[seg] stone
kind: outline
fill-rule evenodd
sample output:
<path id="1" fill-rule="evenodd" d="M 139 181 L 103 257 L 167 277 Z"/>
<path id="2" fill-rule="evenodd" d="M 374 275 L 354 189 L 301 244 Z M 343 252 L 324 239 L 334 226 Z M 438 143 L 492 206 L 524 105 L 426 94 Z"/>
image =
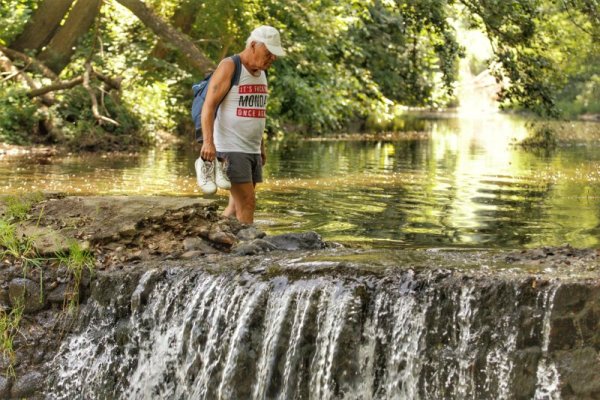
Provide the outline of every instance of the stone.
<path id="1" fill-rule="evenodd" d="M 237 238 L 233 234 L 226 232 L 224 232 L 217 228 L 218 229 L 211 229 L 211 232 L 209 234 L 209 240 L 216 243 L 231 246 L 237 242 Z"/>
<path id="2" fill-rule="evenodd" d="M 249 226 L 239 231 L 236 236 L 240 241 L 250 241 L 256 239 L 261 239 L 265 237 L 266 233 L 260 230 L 253 226 Z"/>
<path id="3" fill-rule="evenodd" d="M 218 253 L 218 251 L 212 247 L 209 243 L 201 238 L 197 237 L 188 237 L 183 240 L 183 247 L 186 252 L 193 251 L 199 251 L 203 254 L 211 254 Z"/>
<path id="4" fill-rule="evenodd" d="M 24 313 L 30 313 L 37 312 L 45 307 L 45 301 L 41 295 L 39 285 L 31 280 L 24 278 L 15 278 L 9 284 L 9 297 L 12 307 L 22 301 L 24 306 Z"/>
<path id="5" fill-rule="evenodd" d="M 197 250 L 191 250 L 184 253 L 180 256 L 180 258 L 185 259 L 193 259 L 198 258 L 203 256 L 205 254 L 201 251 Z"/>
<path id="6" fill-rule="evenodd" d="M 42 374 L 36 371 L 33 371 L 15 379 L 11 392 L 12 397 L 17 398 L 21 398 L 28 397 L 34 394 L 40 390 L 43 386 L 44 382 L 44 378 Z"/>
<path id="7" fill-rule="evenodd" d="M 261 254 L 269 251 L 276 250 L 276 247 L 272 244 L 262 239 L 256 239 L 250 242 L 242 242 L 234 248 L 232 254 L 237 255 L 244 256 Z"/>
<path id="8" fill-rule="evenodd" d="M 560 314 L 571 312 L 578 312 L 582 310 L 588 299 L 590 290 L 585 285 L 580 283 L 565 283 L 558 288 L 554 297 L 553 313 Z"/>
<path id="9" fill-rule="evenodd" d="M 48 302 L 53 303 L 58 303 L 62 304 L 64 302 L 65 298 L 65 294 L 67 290 L 67 284 L 63 283 L 61 284 L 60 284 L 55 288 L 53 290 L 49 291 L 46 298 Z"/>
<path id="10" fill-rule="evenodd" d="M 274 236 L 268 236 L 263 239 L 274 245 L 277 249 L 284 250 L 309 250 L 322 249 L 326 247 L 325 241 L 324 243 L 321 237 L 316 232 L 308 231 L 309 232 L 283 234 Z"/>
<path id="11" fill-rule="evenodd" d="M 0 398 L 2 399 L 6 399 L 10 397 L 10 390 L 11 382 L 7 377 L 2 374 L 0 374 Z"/>
<path id="12" fill-rule="evenodd" d="M 551 322 L 549 349 L 550 351 L 557 350 L 567 350 L 575 347 L 579 336 L 578 332 L 572 319 L 567 317 L 562 318 L 554 318 Z"/>
<path id="13" fill-rule="evenodd" d="M 9 293 L 8 289 L 0 288 L 0 308 L 6 308 L 10 306 Z"/>
<path id="14" fill-rule="evenodd" d="M 561 352 L 558 358 L 558 366 L 561 377 L 565 384 L 568 384 L 572 391 L 580 398 L 591 397 L 600 393 L 600 362 L 597 351 L 594 348 L 588 347 L 575 350 L 571 352 Z"/>

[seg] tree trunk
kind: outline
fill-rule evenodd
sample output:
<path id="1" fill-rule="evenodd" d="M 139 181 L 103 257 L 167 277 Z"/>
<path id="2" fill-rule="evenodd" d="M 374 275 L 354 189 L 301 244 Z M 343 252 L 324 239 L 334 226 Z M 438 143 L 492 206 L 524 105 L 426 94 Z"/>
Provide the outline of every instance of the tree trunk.
<path id="1" fill-rule="evenodd" d="M 48 66 L 53 71 L 58 74 L 68 65 L 75 50 L 75 46 L 80 37 L 86 33 L 93 24 L 103 0 L 77 0 L 69 14 L 64 24 L 60 27 L 48 46 L 40 55 L 38 58 Z"/>
<path id="2" fill-rule="evenodd" d="M 43 0 L 26 24 L 22 33 L 11 43 L 9 47 L 15 50 L 22 52 L 29 50 L 33 50 L 38 51 L 50 41 L 74 0 Z"/>
<path id="3" fill-rule="evenodd" d="M 188 34 L 192 28 L 196 13 L 198 9 L 197 3 L 191 0 L 184 0 L 180 6 L 176 10 L 171 20 L 173 26 L 178 29 L 184 34 Z M 166 58 L 171 53 L 171 49 L 160 39 L 156 44 L 150 55 L 161 60 Z"/>
<path id="4" fill-rule="evenodd" d="M 195 45 L 189 37 L 171 26 L 156 15 L 144 3 L 139 0 L 116 0 L 121 4 L 127 8 L 135 14 L 145 26 L 167 43 L 179 49 L 184 57 L 188 60 L 193 67 L 204 73 L 214 68 L 214 63 L 203 54 Z"/>

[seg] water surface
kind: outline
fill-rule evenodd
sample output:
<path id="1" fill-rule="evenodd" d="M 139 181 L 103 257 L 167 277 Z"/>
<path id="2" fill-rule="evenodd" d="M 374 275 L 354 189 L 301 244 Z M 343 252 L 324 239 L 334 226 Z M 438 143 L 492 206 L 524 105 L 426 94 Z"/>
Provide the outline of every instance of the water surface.
<path id="1" fill-rule="evenodd" d="M 569 127 L 578 139 L 551 152 L 529 152 L 511 145 L 526 134 L 523 121 L 499 113 L 484 117 L 445 118 L 420 121 L 425 132 L 372 140 L 269 140 L 264 183 L 259 186 L 257 220 L 260 227 L 271 234 L 293 231 L 316 230 L 326 239 L 358 246 L 382 248 L 429 247 L 508 248 L 569 244 L 579 247 L 598 246 L 600 228 L 600 145 L 581 134 L 584 128 L 592 132 L 600 130 L 598 124 L 580 124 Z M 71 194 L 132 194 L 200 196 L 192 166 L 197 153 L 191 148 L 178 149 L 174 147 L 128 155 L 76 155 L 41 157 L 0 157 L 0 186 L 5 194 L 35 191 L 59 191 Z M 225 205 L 227 192 L 220 192 L 213 196 Z"/>

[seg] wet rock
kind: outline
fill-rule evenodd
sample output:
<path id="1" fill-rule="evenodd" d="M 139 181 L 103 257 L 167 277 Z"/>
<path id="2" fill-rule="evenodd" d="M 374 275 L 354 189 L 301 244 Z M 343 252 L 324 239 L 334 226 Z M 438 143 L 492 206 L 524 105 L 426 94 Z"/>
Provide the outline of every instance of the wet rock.
<path id="1" fill-rule="evenodd" d="M 44 381 L 44 378 L 42 374 L 36 371 L 34 371 L 25 374 L 25 375 L 16 378 L 11 390 L 12 397 L 17 398 L 21 398 L 30 396 L 42 389 Z"/>
<path id="2" fill-rule="evenodd" d="M 265 237 L 266 235 L 264 232 L 258 229 L 254 226 L 250 226 L 245 228 L 244 228 L 239 231 L 236 236 L 237 236 L 238 240 L 243 241 L 250 241 L 256 239 L 261 239 Z"/>
<path id="3" fill-rule="evenodd" d="M 156 285 L 157 282 L 164 276 L 164 272 L 159 270 L 154 270 L 143 275 L 131 297 L 131 311 L 140 311 L 142 307 L 147 304 L 148 297 Z"/>
<path id="4" fill-rule="evenodd" d="M 280 250 L 309 250 L 322 249 L 326 247 L 326 243 L 322 241 L 321 236 L 312 231 L 307 231 L 309 232 L 284 234 L 273 236 L 267 236 L 264 240 L 270 243 Z"/>
<path id="5" fill-rule="evenodd" d="M 11 281 L 9 285 L 9 296 L 11 304 L 14 306 L 20 302 L 22 302 L 24 306 L 24 313 L 32 313 L 40 310 L 44 308 L 45 304 L 43 297 L 38 284 L 28 279 L 22 278 L 16 278 Z"/>
<path id="6" fill-rule="evenodd" d="M 9 379 L 2 374 L 0 374 L 0 398 L 5 399 L 9 398 L 10 396 L 10 389 L 11 383 Z"/>
<path id="7" fill-rule="evenodd" d="M 580 312 L 585 305 L 589 296 L 589 289 L 586 285 L 577 283 L 567 283 L 562 285 L 558 288 L 554 298 L 554 312 L 560 314 L 571 312 Z"/>
<path id="8" fill-rule="evenodd" d="M 233 254 L 242 256 L 253 255 L 261 254 L 267 252 L 277 249 L 275 245 L 265 240 L 261 239 L 256 239 L 250 242 L 243 242 L 237 245 L 233 250 Z"/>
<path id="9" fill-rule="evenodd" d="M 219 226 L 215 226 L 211 230 L 209 234 L 209 240 L 216 243 L 231 246 L 237 242 L 237 238 L 231 233 L 222 231 Z"/>
<path id="10" fill-rule="evenodd" d="M 537 377 L 536 375 L 538 362 L 541 356 L 541 349 L 538 347 L 531 347 L 522 351 L 518 351 L 515 356 L 514 368 L 512 372 L 514 379 L 511 390 L 517 399 L 532 399 L 535 392 Z"/>
<path id="11" fill-rule="evenodd" d="M 565 381 L 569 382 L 570 388 L 577 398 L 586 398 L 586 396 L 591 396 L 588 398 L 598 398 L 593 395 L 600 393 L 600 360 L 597 351 L 592 348 L 588 347 L 569 352 L 561 353 L 558 359 L 558 364 L 564 376 Z"/>
<path id="12" fill-rule="evenodd" d="M 555 318 L 551 324 L 549 350 L 567 350 L 575 347 L 576 343 L 579 338 L 578 332 L 572 319 L 570 318 Z"/>
<path id="13" fill-rule="evenodd" d="M 46 298 L 48 302 L 53 303 L 58 303 L 62 304 L 64 302 L 65 298 L 65 294 L 67 290 L 67 284 L 63 283 L 62 283 L 52 290 L 48 292 L 48 294 Z"/>
<path id="14" fill-rule="evenodd" d="M 201 238 L 195 237 L 189 237 L 183 240 L 183 244 L 184 250 L 187 252 L 194 251 L 198 251 L 202 254 L 213 254 L 219 252 L 215 249 L 207 242 Z"/>
<path id="15" fill-rule="evenodd" d="M 0 308 L 6 308 L 10 306 L 9 293 L 8 289 L 0 288 Z"/>

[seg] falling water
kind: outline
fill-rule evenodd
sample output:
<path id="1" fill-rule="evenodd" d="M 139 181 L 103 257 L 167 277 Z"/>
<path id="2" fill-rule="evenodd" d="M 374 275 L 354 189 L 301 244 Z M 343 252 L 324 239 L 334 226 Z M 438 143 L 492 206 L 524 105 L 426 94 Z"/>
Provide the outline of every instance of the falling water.
<path id="1" fill-rule="evenodd" d="M 555 289 L 543 293 L 542 298 L 542 303 L 546 312 L 544 316 L 543 325 L 542 357 L 538 365 L 536 376 L 537 376 L 537 385 L 534 400 L 556 400 L 560 399 L 559 386 L 559 375 L 556 367 L 548 355 L 549 344 L 550 340 L 550 322 L 551 310 L 556 292 L 556 287 Z"/>
<path id="2" fill-rule="evenodd" d="M 108 304 L 90 299 L 81 329 L 65 341 L 55 361 L 58 367 L 47 398 L 152 399 L 446 399 L 512 398 L 517 391 L 528 390 L 538 398 L 556 398 L 557 374 L 548 358 L 549 313 L 540 313 L 532 325 L 533 332 L 519 332 L 520 309 L 534 306 L 536 295 L 527 297 L 518 283 L 505 283 L 492 287 L 479 281 L 458 279 L 449 274 L 417 274 L 407 271 L 380 276 L 307 275 L 291 277 L 282 274 L 273 276 L 244 272 L 213 274 L 201 271 L 172 268 L 167 271 L 151 271 L 146 273 L 129 299 L 114 296 Z M 530 388 L 515 387 L 515 371 L 524 361 L 518 357 L 520 338 L 526 336 L 543 342 L 542 359 L 538 366 L 537 380 Z M 551 307 L 554 291 L 539 288 L 545 307 Z M 114 293 L 124 293 L 118 286 Z"/>

